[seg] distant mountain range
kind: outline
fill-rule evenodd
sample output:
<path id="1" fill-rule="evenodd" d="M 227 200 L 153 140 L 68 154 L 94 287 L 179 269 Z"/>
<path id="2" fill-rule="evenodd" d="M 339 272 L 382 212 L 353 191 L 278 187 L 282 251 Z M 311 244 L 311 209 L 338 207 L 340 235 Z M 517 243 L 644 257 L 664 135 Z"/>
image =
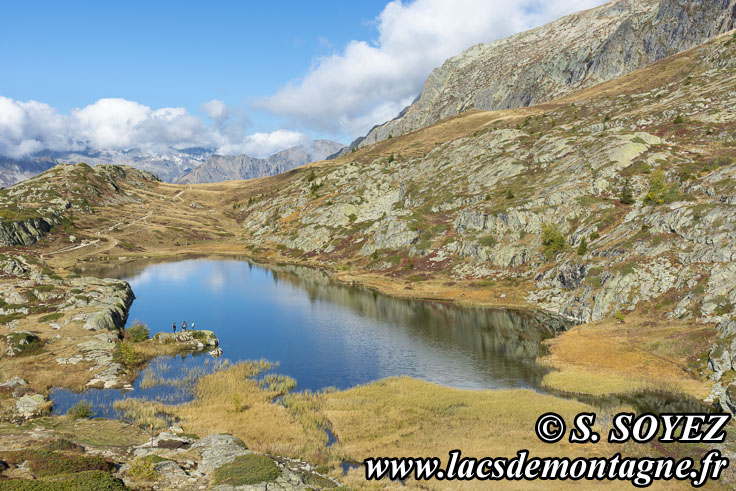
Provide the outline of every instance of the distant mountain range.
<path id="1" fill-rule="evenodd" d="M 340 143 L 324 140 L 316 140 L 307 145 L 292 147 L 262 159 L 253 158 L 246 155 L 220 156 L 215 154 L 213 150 L 202 148 L 193 148 L 181 150 L 172 149 L 166 153 L 154 154 L 139 149 L 73 152 L 44 152 L 22 159 L 16 159 L 0 156 L 0 187 L 6 187 L 34 176 L 58 164 L 63 164 L 84 162 L 93 166 L 103 164 L 126 165 L 152 173 L 164 181 L 185 183 L 216 182 L 225 180 L 246 179 L 274 175 L 313 161 L 322 160 L 345 147 Z"/>
<path id="2" fill-rule="evenodd" d="M 210 155 L 205 163 L 174 180 L 177 183 L 187 184 L 217 182 L 231 180 L 249 179 L 279 174 L 310 162 L 323 160 L 344 148 L 342 144 L 326 140 L 317 140 L 308 145 L 292 147 L 262 159 L 254 158 L 244 155 L 234 155 L 230 156 Z"/>

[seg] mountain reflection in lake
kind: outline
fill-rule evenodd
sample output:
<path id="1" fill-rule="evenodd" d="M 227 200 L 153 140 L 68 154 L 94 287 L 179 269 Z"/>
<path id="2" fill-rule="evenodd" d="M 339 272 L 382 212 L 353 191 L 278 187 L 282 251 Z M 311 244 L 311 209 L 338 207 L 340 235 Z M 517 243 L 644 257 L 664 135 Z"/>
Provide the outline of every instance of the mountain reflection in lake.
<path id="1" fill-rule="evenodd" d="M 148 265 L 129 265 L 96 273 L 129 280 L 136 297 L 130 312 L 129 323 L 137 319 L 147 324 L 152 332 L 170 332 L 172 323 L 195 322 L 198 329 L 211 329 L 218 335 L 225 356 L 233 361 L 264 358 L 280 363 L 278 372 L 296 378 L 299 389 L 346 388 L 394 375 L 407 375 L 456 388 L 485 389 L 537 386 L 544 372 L 534 361 L 541 353 L 541 342 L 564 326 L 559 319 L 539 313 L 467 308 L 440 303 L 392 298 L 367 289 L 345 286 L 329 279 L 325 273 L 312 269 L 287 266 L 263 267 L 236 260 L 189 260 L 179 262 Z M 60 413 L 78 398 L 65 391 L 55 391 L 55 401 Z M 203 363 L 209 356 L 173 359 L 173 370 Z M 143 396 L 137 389 L 132 395 Z"/>

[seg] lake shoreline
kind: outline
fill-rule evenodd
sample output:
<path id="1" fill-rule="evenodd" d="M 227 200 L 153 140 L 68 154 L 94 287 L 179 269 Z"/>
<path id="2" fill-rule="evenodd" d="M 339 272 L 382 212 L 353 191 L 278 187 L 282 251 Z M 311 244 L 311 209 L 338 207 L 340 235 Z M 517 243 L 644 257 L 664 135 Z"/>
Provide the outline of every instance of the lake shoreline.
<path id="1" fill-rule="evenodd" d="M 329 275 L 331 279 L 347 286 L 359 286 L 395 298 L 446 303 L 460 307 L 481 308 L 502 308 L 530 312 L 543 312 L 550 315 L 563 317 L 557 312 L 531 305 L 525 298 L 525 292 L 520 294 L 516 286 L 511 294 L 506 294 L 498 286 L 479 289 L 470 285 L 474 282 L 458 283 L 437 279 L 417 284 L 408 282 L 401 278 L 393 278 L 369 272 L 340 271 L 336 268 L 307 260 L 299 260 L 282 255 L 279 251 L 265 249 L 257 254 L 241 250 L 234 252 L 235 244 L 224 247 L 220 246 L 216 251 L 190 251 L 173 254 L 169 253 L 149 254 L 144 258 L 126 258 L 124 263 L 148 262 L 161 263 L 190 259 L 218 258 L 249 261 L 269 267 L 288 265 L 313 269 Z M 687 386 L 686 393 L 705 400 L 710 390 L 710 382 L 703 380 L 687 369 L 690 362 L 678 362 L 685 372 L 674 371 L 665 378 L 653 378 L 649 384 L 653 386 L 659 386 L 663 379 L 669 379 L 672 386 L 679 385 Z M 604 326 L 608 329 L 626 328 L 626 324 L 615 319 L 611 319 L 590 323 L 582 323 L 576 319 L 565 319 L 578 324 L 576 328 L 585 329 L 589 326 Z M 576 369 L 586 371 L 593 377 L 601 379 L 601 368 L 595 360 L 589 359 L 587 366 L 577 365 Z M 646 321 L 654 331 L 674 322 L 651 316 Z M 550 353 L 540 361 L 554 367 L 562 366 L 557 353 Z M 581 388 L 575 384 L 554 387 L 565 392 L 574 392 Z M 636 370 L 640 381 L 636 386 L 646 385 L 647 372 Z M 647 343 L 657 338 L 642 336 L 642 342 Z M 640 315 L 629 324 L 643 323 Z M 691 324 L 676 322 L 677 326 L 684 329 Z M 622 353 L 622 364 L 628 354 Z M 564 339 L 567 334 L 563 332 L 558 336 Z M 662 355 L 653 355 L 650 359 L 656 359 Z M 601 337 L 600 343 L 607 341 Z M 83 263 L 90 266 L 95 263 Z"/>

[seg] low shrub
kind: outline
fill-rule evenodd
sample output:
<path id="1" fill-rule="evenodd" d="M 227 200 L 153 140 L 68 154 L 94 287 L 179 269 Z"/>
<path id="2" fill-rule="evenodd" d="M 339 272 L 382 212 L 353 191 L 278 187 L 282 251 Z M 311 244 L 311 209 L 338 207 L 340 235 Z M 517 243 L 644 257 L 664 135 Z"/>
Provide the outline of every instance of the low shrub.
<path id="1" fill-rule="evenodd" d="M 30 470 L 35 476 L 42 477 L 46 477 L 61 474 L 68 474 L 94 470 L 109 472 L 114 469 L 114 464 L 99 456 L 93 456 L 64 453 L 56 451 L 33 449 L 4 452 L 0 458 L 9 463 L 16 464 L 27 462 Z"/>
<path id="2" fill-rule="evenodd" d="M 582 256 L 586 254 L 587 250 L 587 241 L 585 237 L 583 237 L 579 245 L 577 252 L 578 255 Z"/>
<path id="3" fill-rule="evenodd" d="M 91 417 L 94 415 L 91 404 L 88 402 L 83 400 L 80 401 L 69 409 L 66 414 L 74 419 L 86 419 Z"/>
<path id="4" fill-rule="evenodd" d="M 494 247 L 497 243 L 497 242 L 496 238 L 490 235 L 488 235 L 478 239 L 478 241 L 482 246 L 489 247 Z"/>
<path id="5" fill-rule="evenodd" d="M 55 312 L 57 313 L 51 313 L 43 316 L 38 320 L 41 322 L 49 322 L 60 319 L 64 316 L 64 314 L 59 312 Z"/>
<path id="6" fill-rule="evenodd" d="M 113 352 L 113 361 L 121 364 L 127 367 L 133 367 L 138 364 L 139 358 L 131 344 L 125 341 L 121 341 L 123 342 L 118 343 Z"/>
<path id="7" fill-rule="evenodd" d="M 147 458 L 135 458 L 131 464 L 127 472 L 129 475 L 136 479 L 146 481 L 155 481 L 158 475 L 154 468 L 156 463 L 153 459 Z"/>
<path id="8" fill-rule="evenodd" d="M 635 202 L 632 189 L 631 188 L 630 182 L 627 178 L 624 183 L 621 193 L 620 198 L 620 202 L 627 205 L 632 204 Z"/>
<path id="9" fill-rule="evenodd" d="M 43 342 L 39 337 L 31 333 L 23 331 L 17 331 L 7 335 L 6 340 L 10 350 L 11 348 L 15 356 L 26 356 L 38 354 L 42 350 Z"/>
<path id="10" fill-rule="evenodd" d="M 557 253 L 566 247 L 566 239 L 560 230 L 553 224 L 544 224 L 542 227 L 542 243 L 544 246 L 544 253 L 548 261 Z"/>
<path id="11" fill-rule="evenodd" d="M 53 441 L 46 445 L 44 449 L 55 451 L 67 451 L 83 453 L 85 448 L 78 444 L 66 439 L 61 438 Z"/>
<path id="12" fill-rule="evenodd" d="M 124 491 L 128 489 L 122 480 L 107 472 L 101 471 L 84 471 L 72 475 L 56 476 L 48 478 L 29 480 L 31 479 L 15 479 L 0 481 L 0 489 L 10 491 L 66 491 L 72 489 L 76 491 L 96 491 L 100 490 L 113 491 Z"/>
<path id="13" fill-rule="evenodd" d="M 146 325 L 137 321 L 136 320 L 131 327 L 125 330 L 125 338 L 131 341 L 136 343 L 141 342 L 148 340 L 150 336 L 150 332 Z"/>

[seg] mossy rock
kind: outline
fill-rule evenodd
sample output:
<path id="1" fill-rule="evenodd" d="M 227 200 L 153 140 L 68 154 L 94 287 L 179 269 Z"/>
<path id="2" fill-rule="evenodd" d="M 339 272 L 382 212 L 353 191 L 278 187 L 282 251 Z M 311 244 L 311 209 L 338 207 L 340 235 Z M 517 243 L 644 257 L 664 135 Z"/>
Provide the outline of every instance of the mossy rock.
<path id="1" fill-rule="evenodd" d="M 236 458 L 230 463 L 216 469 L 214 475 L 214 484 L 219 485 L 223 484 L 235 486 L 255 484 L 265 482 L 273 482 L 281 475 L 281 471 L 274 460 L 264 455 L 252 454 L 248 454 Z"/>
<path id="2" fill-rule="evenodd" d="M 6 336 L 7 350 L 7 356 L 24 356 L 38 353 L 40 351 L 43 344 L 40 338 L 36 335 L 26 331 L 17 331 Z"/>

